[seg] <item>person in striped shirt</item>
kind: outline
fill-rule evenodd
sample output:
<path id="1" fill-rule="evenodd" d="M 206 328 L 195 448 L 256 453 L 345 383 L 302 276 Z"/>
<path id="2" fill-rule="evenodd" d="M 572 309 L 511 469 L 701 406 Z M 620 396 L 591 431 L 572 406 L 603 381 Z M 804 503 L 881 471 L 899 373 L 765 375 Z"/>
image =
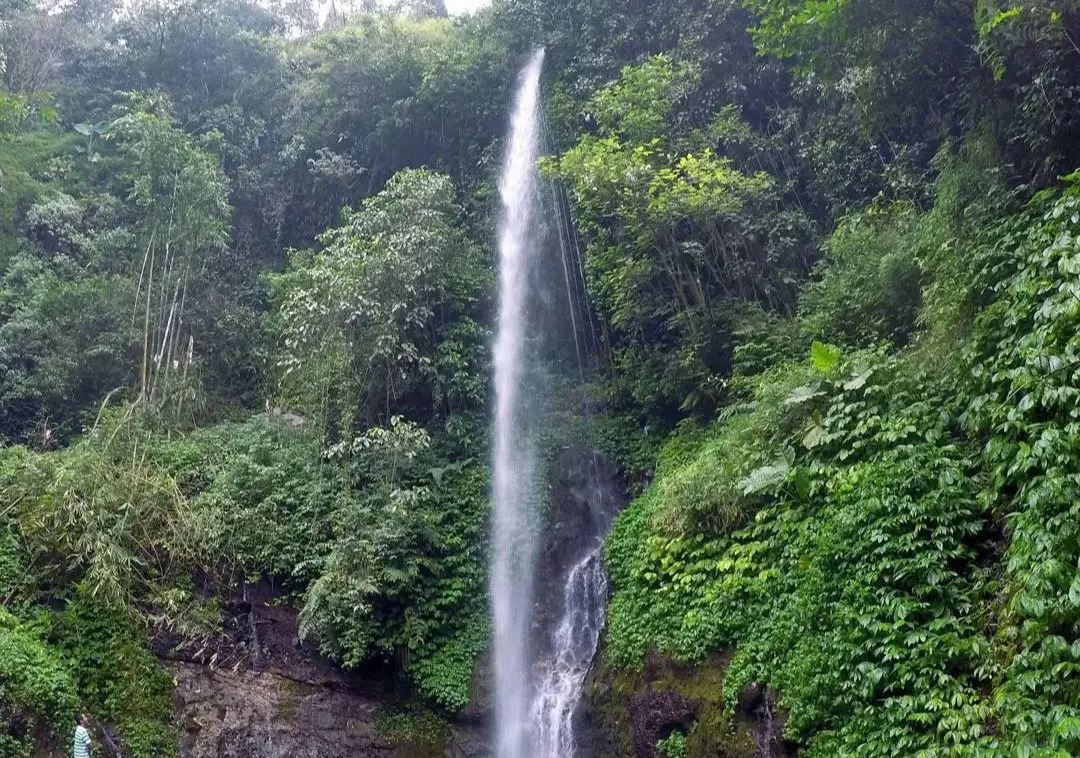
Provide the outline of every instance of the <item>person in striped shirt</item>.
<path id="1" fill-rule="evenodd" d="M 89 729 L 90 725 L 90 720 L 88 715 L 84 713 L 79 715 L 75 729 L 72 753 L 73 758 L 91 758 L 91 741 Z"/>

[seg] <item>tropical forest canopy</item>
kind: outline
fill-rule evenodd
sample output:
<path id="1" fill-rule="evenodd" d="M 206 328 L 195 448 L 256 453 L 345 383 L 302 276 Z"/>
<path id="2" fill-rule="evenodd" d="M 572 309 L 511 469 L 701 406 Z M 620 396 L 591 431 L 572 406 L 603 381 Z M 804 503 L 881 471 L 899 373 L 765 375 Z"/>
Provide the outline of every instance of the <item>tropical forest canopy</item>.
<path id="1" fill-rule="evenodd" d="M 342 667 L 384 666 L 415 702 L 446 716 L 466 706 L 474 663 L 487 647 L 488 436 L 498 170 L 515 74 L 534 45 L 546 46 L 544 177 L 566 195 L 584 263 L 592 420 L 568 405 L 544 433 L 545 445 L 593 444 L 617 462 L 633 502 L 617 521 L 605 551 L 613 592 L 602 656 L 613 671 L 639 670 L 650 650 L 692 664 L 731 650 L 722 700 L 731 709 L 743 684 L 761 681 L 780 693 L 787 738 L 807 756 L 1074 755 L 1080 753 L 1080 112 L 1080 2 L 846 0 L 499 0 L 473 15 L 451 18 L 439 0 L 317 11 L 302 0 L 0 0 L 0 755 L 20 756 L 83 705 L 114 725 L 130 756 L 175 755 L 169 683 L 146 641 L 163 630 L 191 641 L 215 634 L 218 604 L 243 582 L 270 581 L 300 613 L 302 636 Z M 714 734 L 702 723 L 665 741 L 664 755 L 712 755 Z"/>

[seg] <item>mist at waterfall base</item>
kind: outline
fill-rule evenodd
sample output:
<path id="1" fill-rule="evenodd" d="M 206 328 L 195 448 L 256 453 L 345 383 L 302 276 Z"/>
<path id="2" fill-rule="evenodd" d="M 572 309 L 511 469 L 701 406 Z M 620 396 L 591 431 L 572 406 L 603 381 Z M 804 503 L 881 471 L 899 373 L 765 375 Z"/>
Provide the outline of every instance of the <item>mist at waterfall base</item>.
<path id="1" fill-rule="evenodd" d="M 536 579 L 538 547 L 545 539 L 536 493 L 543 490 L 545 471 L 538 469 L 536 437 L 544 425 L 556 374 L 573 377 L 584 411 L 584 355 L 588 352 L 578 328 L 586 322 L 577 315 L 583 299 L 580 252 L 575 249 L 566 198 L 538 177 L 536 165 L 543 137 L 540 84 L 544 53 L 538 49 L 519 74 L 499 184 L 502 208 L 499 229 L 499 303 L 494 355 L 495 410 L 491 452 L 493 512 L 491 562 L 491 597 L 493 621 L 494 741 L 497 758 L 572 758 L 575 754 L 573 715 L 600 638 L 607 595 L 607 580 L 602 566 L 600 544 L 610 522 L 607 494 L 595 485 L 581 498 L 583 523 L 574 540 L 565 545 L 571 552 L 569 565 L 558 569 L 564 575 L 558 621 L 545 626 L 537 617 Z M 557 600 L 551 588 L 554 572 L 540 586 L 552 595 L 539 601 Z M 561 402 L 567 400 L 563 379 Z"/>

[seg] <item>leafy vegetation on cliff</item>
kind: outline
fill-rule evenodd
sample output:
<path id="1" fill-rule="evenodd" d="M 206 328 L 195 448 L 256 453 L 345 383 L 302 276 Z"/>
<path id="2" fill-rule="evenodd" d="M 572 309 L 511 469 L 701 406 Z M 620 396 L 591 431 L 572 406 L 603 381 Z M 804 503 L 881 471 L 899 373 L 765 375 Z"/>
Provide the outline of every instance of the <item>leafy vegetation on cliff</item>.
<path id="1" fill-rule="evenodd" d="M 639 666 L 648 646 L 693 661 L 719 648 L 735 648 L 725 684 L 730 705 L 741 688 L 754 680 L 779 689 L 789 714 L 788 737 L 806 746 L 807 755 L 896 755 L 933 751 L 954 754 L 1072 754 L 1078 747 L 1071 725 L 1077 709 L 1063 678 L 1072 664 L 1074 578 L 1077 555 L 1068 535 L 1074 506 L 1071 444 L 1075 361 L 1068 357 L 1076 313 L 1070 273 L 1077 257 L 1078 189 L 1073 176 L 1017 209 L 985 192 L 993 178 L 981 185 L 983 230 L 974 237 L 945 237 L 925 266 L 929 277 L 946 255 L 958 277 L 927 287 L 918 337 L 900 352 L 813 344 L 810 356 L 748 378 L 746 394 L 711 427 L 682 433 L 666 445 L 656 483 L 617 522 L 607 552 L 616 592 L 610 609 L 609 654 L 617 666 Z M 935 338 L 934 319 L 957 313 L 955 303 L 938 303 L 934 297 L 961 298 L 973 316 L 958 337 Z M 914 253 L 922 239 L 918 229 L 941 215 L 941 204 L 964 200 L 944 193 L 904 241 Z M 851 299 L 878 297 L 873 290 L 847 289 Z M 863 265 L 826 257 L 823 267 Z"/>

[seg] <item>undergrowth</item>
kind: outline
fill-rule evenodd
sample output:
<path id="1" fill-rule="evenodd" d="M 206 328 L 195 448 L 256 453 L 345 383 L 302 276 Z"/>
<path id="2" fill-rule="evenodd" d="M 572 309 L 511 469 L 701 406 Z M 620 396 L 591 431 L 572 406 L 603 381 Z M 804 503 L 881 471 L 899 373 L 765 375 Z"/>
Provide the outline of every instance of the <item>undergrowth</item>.
<path id="1" fill-rule="evenodd" d="M 969 153 L 944 169 L 934 210 L 878 213 L 840 225 L 829 251 L 862 240 L 860 250 L 829 257 L 802 303 L 794 329 L 807 336 L 807 357 L 736 375 L 736 399 L 710 426 L 677 433 L 661 450 L 656 482 L 618 518 L 605 550 L 613 587 L 605 654 L 616 668 L 636 669 L 650 648 L 691 663 L 723 649 L 734 650 L 723 689 L 732 712 L 740 689 L 752 681 L 777 689 L 788 715 L 784 734 L 810 756 L 1075 755 L 1080 748 L 1080 693 L 1072 677 L 1080 662 L 1080 423 L 1080 286 L 1080 186 L 1075 175 L 1017 210 L 1006 194 L 989 192 L 996 179 L 971 182 L 973 157 Z M 907 314 L 892 301 L 918 280 L 919 292 L 902 296 L 914 309 Z"/>

